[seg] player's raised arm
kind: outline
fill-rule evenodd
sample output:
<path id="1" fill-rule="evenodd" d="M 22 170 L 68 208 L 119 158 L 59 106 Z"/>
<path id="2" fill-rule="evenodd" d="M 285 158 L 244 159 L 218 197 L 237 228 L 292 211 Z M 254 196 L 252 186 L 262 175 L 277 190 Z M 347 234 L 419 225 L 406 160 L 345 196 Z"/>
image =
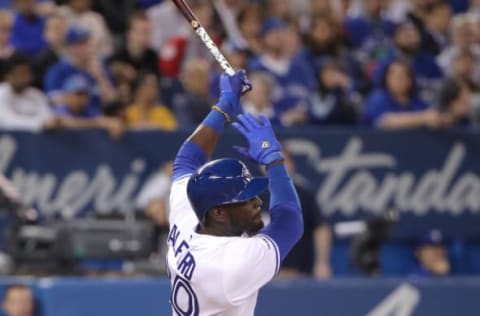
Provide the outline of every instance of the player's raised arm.
<path id="1" fill-rule="evenodd" d="M 217 104 L 213 106 L 211 111 L 203 121 L 182 146 L 179 151 L 174 162 L 173 173 L 173 179 L 175 180 L 181 177 L 192 173 L 209 159 L 215 149 L 219 136 L 222 132 L 226 124 L 231 122 L 240 111 L 239 99 L 242 94 L 242 88 L 244 89 L 243 93 L 247 91 L 251 90 L 251 85 L 246 77 L 245 71 L 241 70 L 230 76 L 225 73 L 221 75 L 220 84 L 221 96 Z M 243 87 L 249 87 L 245 90 Z"/>
<path id="2" fill-rule="evenodd" d="M 232 124 L 247 140 L 249 144 L 249 149 L 236 148 L 267 168 L 267 173 L 270 180 L 270 209 L 271 223 L 259 232 L 268 236 L 277 244 L 280 254 L 280 259 L 283 260 L 303 234 L 303 220 L 300 202 L 298 198 L 297 193 L 284 165 L 280 142 L 276 138 L 268 118 L 262 115 L 257 119 L 252 114 L 238 115 L 238 121 Z"/>

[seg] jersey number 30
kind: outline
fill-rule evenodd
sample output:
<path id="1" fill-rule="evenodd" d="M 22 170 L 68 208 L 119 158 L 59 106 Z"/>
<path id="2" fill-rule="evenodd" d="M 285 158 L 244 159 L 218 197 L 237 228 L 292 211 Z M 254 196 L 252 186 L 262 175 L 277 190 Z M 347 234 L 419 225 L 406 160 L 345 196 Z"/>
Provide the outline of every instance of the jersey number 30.
<path id="1" fill-rule="evenodd" d="M 170 300 L 174 310 L 178 315 L 183 316 L 199 316 L 199 306 L 197 298 L 195 294 L 188 281 L 177 275 L 172 285 Z"/>

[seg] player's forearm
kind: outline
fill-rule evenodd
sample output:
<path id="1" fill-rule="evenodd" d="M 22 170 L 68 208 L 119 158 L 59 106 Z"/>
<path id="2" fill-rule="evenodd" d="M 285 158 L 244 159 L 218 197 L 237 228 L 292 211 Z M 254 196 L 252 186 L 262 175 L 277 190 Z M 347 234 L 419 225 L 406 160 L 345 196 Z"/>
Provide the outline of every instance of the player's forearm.
<path id="1" fill-rule="evenodd" d="M 285 166 L 282 164 L 269 168 L 268 173 L 270 179 L 271 203 L 270 213 L 271 221 L 269 225 L 262 230 L 263 233 L 271 237 L 276 243 L 279 249 L 281 261 L 283 260 L 303 234 L 304 225 L 300 202 L 293 184 L 287 173 Z"/>
<path id="2" fill-rule="evenodd" d="M 190 174 L 202 165 L 207 162 L 213 153 L 217 143 L 219 136 L 222 132 L 226 123 L 225 116 L 218 112 L 219 111 L 212 110 L 203 121 L 182 146 L 177 154 L 173 168 L 173 179 L 177 179 L 186 174 Z"/>

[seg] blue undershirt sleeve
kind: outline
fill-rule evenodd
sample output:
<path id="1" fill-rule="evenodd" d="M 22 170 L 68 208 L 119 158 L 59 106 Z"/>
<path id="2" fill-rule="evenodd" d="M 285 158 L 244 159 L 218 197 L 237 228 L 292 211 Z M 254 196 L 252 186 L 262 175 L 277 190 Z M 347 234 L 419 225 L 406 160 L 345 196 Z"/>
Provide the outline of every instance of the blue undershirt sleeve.
<path id="1" fill-rule="evenodd" d="M 304 225 L 300 202 L 292 181 L 288 174 L 284 165 L 272 166 L 267 172 L 270 179 L 270 215 L 271 219 L 270 224 L 265 227 L 261 232 L 274 240 L 278 247 L 280 254 L 280 258 L 282 262 L 303 234 Z"/>

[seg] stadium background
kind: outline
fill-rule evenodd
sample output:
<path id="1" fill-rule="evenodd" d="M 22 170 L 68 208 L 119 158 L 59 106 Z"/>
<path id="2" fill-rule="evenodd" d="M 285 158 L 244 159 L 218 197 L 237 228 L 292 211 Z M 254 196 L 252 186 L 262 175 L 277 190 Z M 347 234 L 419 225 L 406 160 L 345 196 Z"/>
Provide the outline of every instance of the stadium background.
<path id="1" fill-rule="evenodd" d="M 480 286 L 480 170 L 479 133 L 476 128 L 480 120 L 480 2 L 475 0 L 307 1 L 191 0 L 195 11 L 235 66 L 247 68 L 256 90 L 245 98 L 245 109 L 268 114 L 296 163 L 296 178 L 314 195 L 321 221 L 331 234 L 328 267 L 331 272 L 276 279 L 261 292 L 256 315 L 479 315 L 478 293 Z M 216 100 L 219 69 L 169 1 L 102 1 L 0 1 L 0 65 L 4 82 L 0 84 L 0 187 L 2 191 L 0 223 L 3 228 L 0 291 L 11 284 L 26 284 L 34 290 L 37 315 L 169 315 L 169 285 L 163 261 L 169 164 L 182 141 Z M 420 269 L 415 255 L 417 247 L 435 242 L 445 247 L 450 269 L 440 277 Z M 388 78 L 395 63 L 410 67 L 412 85 L 404 96 Z M 237 156 L 230 146 L 244 141 L 232 130 L 227 130 L 214 156 Z M 13 94 L 7 89 L 19 84 L 14 78 L 24 64 L 24 55 L 31 65 L 34 78 Z M 83 64 L 74 49 L 88 42 L 88 60 Z M 411 115 L 408 122 L 390 119 L 403 113 Z M 77 61 L 76 70 L 64 73 L 65 65 Z M 441 242 L 429 240 L 432 231 L 440 232 Z M 19 194 L 10 194 L 11 184 Z"/>

